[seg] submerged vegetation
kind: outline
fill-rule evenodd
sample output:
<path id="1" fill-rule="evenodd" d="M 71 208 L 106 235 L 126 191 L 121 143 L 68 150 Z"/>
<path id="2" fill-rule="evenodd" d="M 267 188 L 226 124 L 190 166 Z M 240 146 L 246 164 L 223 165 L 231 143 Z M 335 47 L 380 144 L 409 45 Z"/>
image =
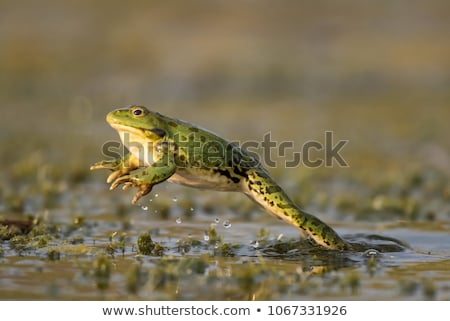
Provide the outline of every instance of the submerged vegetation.
<path id="1" fill-rule="evenodd" d="M 1 232 L 2 244 L 2 273 L 13 278 L 8 264 L 27 267 L 24 273 L 45 278 L 52 275 L 51 281 L 40 282 L 28 289 L 27 298 L 88 299 L 133 299 L 195 300 L 199 299 L 236 300 L 298 299 L 305 298 L 330 299 L 357 298 L 363 293 L 374 299 L 383 299 L 386 289 L 377 287 L 381 275 L 397 275 L 386 284 L 393 299 L 445 299 L 449 294 L 444 283 L 439 283 L 425 276 L 411 279 L 401 271 L 415 260 L 423 261 L 421 269 L 432 261 L 425 255 L 419 255 L 391 238 L 363 235 L 347 239 L 353 242 L 364 240 L 379 250 L 369 249 L 359 252 L 339 252 L 311 246 L 309 242 L 279 235 L 275 237 L 268 228 L 253 229 L 252 241 L 243 243 L 237 238 L 225 236 L 226 228 L 220 234 L 217 229 L 221 226 L 216 218 L 204 234 L 196 233 L 200 238 L 191 235 L 177 239 L 153 229 L 134 236 L 116 232 L 102 237 L 91 235 L 88 228 L 91 224 L 88 219 L 76 220 L 78 229 L 72 229 L 68 223 L 50 223 L 34 219 L 26 231 L 16 231 L 14 225 L 2 226 Z M 5 297 L 18 298 L 23 296 L 18 288 L 4 291 Z M 31 290 L 38 285 L 48 288 L 46 292 Z M 447 259 L 439 263 L 444 268 L 449 263 Z M 66 280 L 71 274 L 73 279 L 68 285 Z M 92 285 L 98 290 L 92 292 Z"/>

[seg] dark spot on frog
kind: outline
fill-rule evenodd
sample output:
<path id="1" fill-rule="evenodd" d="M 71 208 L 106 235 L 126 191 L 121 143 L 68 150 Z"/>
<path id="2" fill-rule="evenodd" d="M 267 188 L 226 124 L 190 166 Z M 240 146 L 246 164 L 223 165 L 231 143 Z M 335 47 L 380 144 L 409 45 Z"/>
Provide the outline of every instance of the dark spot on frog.
<path id="1" fill-rule="evenodd" d="M 166 134 L 165 130 L 164 130 L 160 128 L 152 128 L 154 129 L 149 130 L 153 133 L 159 136 L 160 137 L 164 137 Z"/>
<path id="2" fill-rule="evenodd" d="M 289 205 L 280 203 L 275 204 L 281 209 L 285 209 L 290 207 Z M 288 214 L 286 213 L 285 213 L 286 215 Z"/>
<path id="3" fill-rule="evenodd" d="M 266 193 L 271 194 L 276 193 L 281 191 L 281 187 L 276 185 L 271 185 L 273 186 L 267 186 L 266 189 Z"/>
<path id="4" fill-rule="evenodd" d="M 237 177 L 232 176 L 230 172 L 227 170 L 218 169 L 214 169 L 213 171 L 214 173 L 218 173 L 226 177 L 235 183 L 239 183 L 240 181 L 241 180 Z"/>
<path id="5" fill-rule="evenodd" d="M 245 170 L 242 170 L 239 166 L 235 166 L 233 167 L 233 171 L 236 175 L 246 178 L 248 178 L 248 176 Z"/>

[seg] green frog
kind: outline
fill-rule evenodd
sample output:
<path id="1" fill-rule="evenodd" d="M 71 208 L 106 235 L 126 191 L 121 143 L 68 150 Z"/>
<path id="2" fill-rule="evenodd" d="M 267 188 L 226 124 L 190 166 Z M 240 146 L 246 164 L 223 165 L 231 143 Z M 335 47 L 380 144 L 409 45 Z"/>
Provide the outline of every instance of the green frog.
<path id="1" fill-rule="evenodd" d="M 141 106 L 134 105 L 115 110 L 107 114 L 106 120 L 118 133 L 122 142 L 129 152 L 123 158 L 104 161 L 94 164 L 91 169 L 108 169 L 113 172 L 107 177 L 107 183 L 111 183 L 111 190 L 123 184 L 123 189 L 138 188 L 131 203 L 136 203 L 141 197 L 149 193 L 154 185 L 167 181 L 203 189 L 242 192 L 272 215 L 296 227 L 303 235 L 319 245 L 329 249 L 338 250 L 351 249 L 350 244 L 344 241 L 332 228 L 316 217 L 306 212 L 294 203 L 284 191 L 272 178 L 256 157 L 247 151 L 209 131 L 188 122 L 168 117 Z"/>

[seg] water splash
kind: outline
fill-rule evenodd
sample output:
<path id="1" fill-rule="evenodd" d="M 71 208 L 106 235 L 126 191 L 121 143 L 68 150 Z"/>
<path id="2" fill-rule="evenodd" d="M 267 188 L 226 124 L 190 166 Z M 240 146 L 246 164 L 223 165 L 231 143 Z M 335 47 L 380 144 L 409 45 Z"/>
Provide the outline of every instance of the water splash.
<path id="1" fill-rule="evenodd" d="M 370 249 L 366 250 L 363 254 L 364 257 L 378 257 L 382 256 L 382 253 L 375 249 Z"/>
<path id="2" fill-rule="evenodd" d="M 180 217 L 179 217 L 176 219 L 176 223 L 179 224 L 183 223 L 182 222 L 182 218 Z"/>
<path id="3" fill-rule="evenodd" d="M 355 251 L 364 253 L 364 256 L 371 257 L 378 256 L 382 253 L 391 252 L 401 252 L 412 248 L 404 242 L 391 237 L 373 234 L 363 234 L 359 233 L 354 235 L 349 236 L 345 239 L 351 244 L 353 250 Z"/>
<path id="4" fill-rule="evenodd" d="M 229 220 L 225 220 L 223 223 L 224 228 L 230 228 L 231 226 L 231 224 Z"/>

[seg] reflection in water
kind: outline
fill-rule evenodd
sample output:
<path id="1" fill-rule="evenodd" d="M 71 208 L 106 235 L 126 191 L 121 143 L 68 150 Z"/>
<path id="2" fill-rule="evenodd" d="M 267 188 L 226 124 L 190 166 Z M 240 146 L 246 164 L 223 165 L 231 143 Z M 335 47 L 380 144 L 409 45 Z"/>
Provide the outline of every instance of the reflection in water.
<path id="1" fill-rule="evenodd" d="M 383 253 L 386 252 L 400 252 L 410 248 L 410 246 L 404 242 L 400 240 L 390 237 L 372 234 L 357 234 L 346 238 L 351 244 L 354 250 L 359 252 L 366 251 L 373 249 Z"/>
<path id="2" fill-rule="evenodd" d="M 202 230 L 199 239 L 188 237 L 181 239 L 166 237 L 155 231 L 153 245 L 159 249 L 147 255 L 136 255 L 136 237 L 124 239 L 119 252 L 118 241 L 113 238 L 106 244 L 86 236 L 83 244 L 68 244 L 62 239 L 59 246 L 57 238 L 43 246 L 21 250 L 18 242 L 27 238 L 30 246 L 39 246 L 32 234 L 13 238 L 4 242 L 4 256 L 1 260 L 0 273 L 8 283 L 8 290 L 2 294 L 4 298 L 28 299 L 33 298 L 78 299 L 126 299 L 130 293 L 141 299 L 197 299 L 240 300 L 266 299 L 357 298 L 385 298 L 389 291 L 389 297 L 406 298 L 440 298 L 449 293 L 445 286 L 450 284 L 448 276 L 448 261 L 439 257 L 416 253 L 403 242 L 393 238 L 369 234 L 348 235 L 344 238 L 354 246 L 354 251 L 333 251 L 314 246 L 307 240 L 272 238 L 268 232 L 260 232 L 256 240 L 246 243 L 228 233 L 226 238 L 233 241 L 228 242 L 212 228 L 208 231 Z M 108 284 L 99 282 L 99 268 L 107 264 L 115 267 L 108 272 Z M 426 277 L 426 272 L 435 269 L 441 283 Z M 169 220 L 170 235 L 175 235 L 178 227 Z M 102 265 L 92 263 L 93 258 L 98 261 L 101 257 L 106 263 Z M 223 232 L 231 231 L 220 224 L 215 226 Z M 414 271 L 414 284 L 408 275 L 408 270 Z M 97 285 L 98 292 L 92 290 L 92 285 Z M 57 251 L 58 255 L 49 256 L 52 251 Z M 202 293 L 214 293 L 206 298 Z M 105 247 L 110 251 L 105 258 Z M 209 217 L 205 222 L 211 222 Z"/>
<path id="3" fill-rule="evenodd" d="M 323 273 L 344 268 L 355 267 L 366 265 L 370 271 L 378 263 L 383 263 L 384 254 L 408 251 L 411 248 L 403 242 L 394 238 L 377 235 L 355 234 L 357 235 L 347 236 L 346 240 L 353 245 L 353 251 L 340 251 L 328 250 L 318 246 L 313 246 L 306 240 L 285 241 L 283 242 L 279 241 L 269 242 L 259 247 L 255 254 L 266 258 L 287 260 L 296 263 L 302 272 L 312 274 Z M 249 252 L 255 249 L 255 246 L 247 248 Z"/>

